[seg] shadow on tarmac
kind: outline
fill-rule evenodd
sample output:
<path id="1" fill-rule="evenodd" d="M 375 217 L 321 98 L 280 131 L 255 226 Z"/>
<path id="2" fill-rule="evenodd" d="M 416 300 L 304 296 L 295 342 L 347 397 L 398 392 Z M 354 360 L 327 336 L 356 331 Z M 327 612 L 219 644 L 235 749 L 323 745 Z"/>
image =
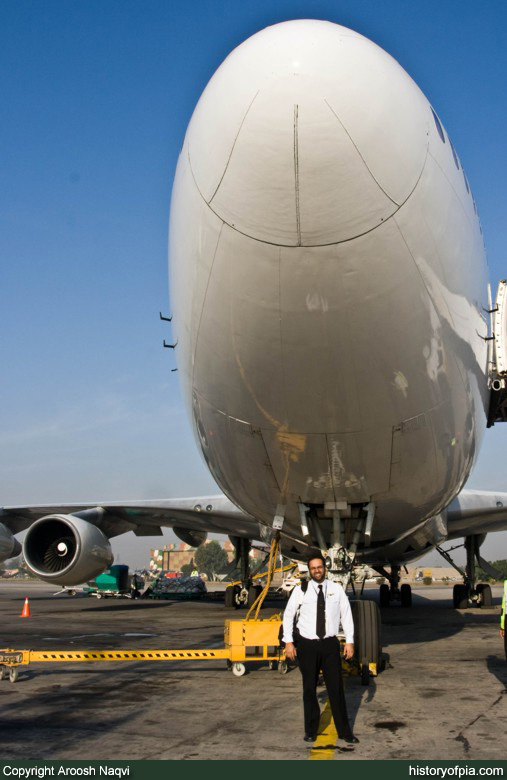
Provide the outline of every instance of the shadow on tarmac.
<path id="1" fill-rule="evenodd" d="M 500 683 L 504 686 L 503 695 L 507 694 L 507 662 L 503 656 L 493 656 L 491 655 L 487 657 L 487 663 L 488 671 L 497 678 Z"/>

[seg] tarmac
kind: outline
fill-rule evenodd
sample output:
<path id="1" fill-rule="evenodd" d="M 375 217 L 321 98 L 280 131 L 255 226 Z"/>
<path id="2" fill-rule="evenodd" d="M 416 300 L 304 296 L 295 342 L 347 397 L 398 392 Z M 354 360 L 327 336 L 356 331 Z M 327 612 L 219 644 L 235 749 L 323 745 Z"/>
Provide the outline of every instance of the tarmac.
<path id="1" fill-rule="evenodd" d="M 381 613 L 385 670 L 365 687 L 357 676 L 345 679 L 348 710 L 359 745 L 341 750 L 327 744 L 321 752 L 304 742 L 300 673 L 296 667 L 284 675 L 260 665 L 241 678 L 234 677 L 222 661 L 140 662 L 42 665 L 22 666 L 18 682 L 1 681 L 2 706 L 0 716 L 0 754 L 3 760 L 234 759 L 238 760 L 323 758 L 330 760 L 393 759 L 504 760 L 507 725 L 507 665 L 499 632 L 501 588 L 494 588 L 494 608 L 459 610 L 452 609 L 452 588 L 420 587 L 414 591 L 413 608 L 390 607 Z M 224 619 L 244 616 L 244 610 L 226 610 L 219 598 L 195 602 L 112 599 L 97 600 L 84 596 L 52 596 L 56 588 L 33 581 L 4 581 L 0 583 L 1 647 L 19 649 L 198 649 L 222 647 Z M 284 600 L 271 599 L 262 614 L 264 618 L 283 610 Z M 20 619 L 25 596 L 30 598 L 31 618 Z M 323 686 L 319 692 L 323 709 L 327 698 Z M 364 592 L 367 598 L 377 598 L 377 589 Z"/>

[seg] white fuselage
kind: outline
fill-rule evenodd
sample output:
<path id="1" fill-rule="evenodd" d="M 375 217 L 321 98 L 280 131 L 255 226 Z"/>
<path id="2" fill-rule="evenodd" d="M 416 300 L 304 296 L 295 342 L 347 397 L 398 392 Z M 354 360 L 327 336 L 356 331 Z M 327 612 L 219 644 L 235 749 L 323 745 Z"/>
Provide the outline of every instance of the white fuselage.
<path id="1" fill-rule="evenodd" d="M 315 505 L 337 502 L 377 504 L 372 542 L 390 540 L 446 507 L 467 480 L 484 431 L 487 408 L 488 285 L 484 246 L 476 208 L 460 163 L 426 98 L 404 70 L 384 51 L 357 33 L 327 22 L 296 20 L 265 29 L 233 51 L 210 81 L 195 110 L 181 151 L 173 191 L 170 232 L 171 295 L 180 375 L 198 441 L 209 468 L 223 491 L 242 509 L 270 524 L 278 504 L 286 505 L 286 529 L 300 536 L 298 502 Z"/>

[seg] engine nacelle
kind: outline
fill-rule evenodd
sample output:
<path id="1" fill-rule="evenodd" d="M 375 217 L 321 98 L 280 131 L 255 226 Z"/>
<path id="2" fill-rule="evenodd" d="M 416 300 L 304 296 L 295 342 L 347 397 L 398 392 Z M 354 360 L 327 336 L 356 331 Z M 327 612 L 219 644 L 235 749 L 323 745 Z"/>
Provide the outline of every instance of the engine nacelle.
<path id="1" fill-rule="evenodd" d="M 31 525 L 26 535 L 23 545 L 23 552 L 26 565 L 34 575 L 47 582 L 62 585 L 78 585 L 98 575 L 113 563 L 113 554 L 109 541 L 102 531 L 94 525 L 74 515 L 56 514 L 41 518 Z"/>
<path id="2" fill-rule="evenodd" d="M 182 541 L 189 545 L 193 547 L 197 547 L 201 545 L 206 541 L 207 537 L 207 531 L 186 529 L 175 526 L 172 530 Z"/>
<path id="3" fill-rule="evenodd" d="M 0 523 L 0 562 L 19 555 L 22 549 L 20 543 L 15 538 L 11 531 L 4 525 Z"/>

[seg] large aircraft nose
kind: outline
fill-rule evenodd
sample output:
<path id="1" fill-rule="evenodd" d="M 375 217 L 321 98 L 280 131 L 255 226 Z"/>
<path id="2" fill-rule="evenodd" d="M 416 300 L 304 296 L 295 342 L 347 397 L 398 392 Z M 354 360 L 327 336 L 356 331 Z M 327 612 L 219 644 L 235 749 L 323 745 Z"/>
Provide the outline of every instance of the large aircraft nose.
<path id="1" fill-rule="evenodd" d="M 410 77 L 387 53 L 363 37 L 343 27 L 326 22 L 304 20 L 277 24 L 253 36 L 231 53 L 208 84 L 193 115 L 186 138 L 190 164 L 197 187 L 211 209 L 228 225 L 252 238 L 283 246 L 318 246 L 349 240 L 374 229 L 396 212 L 414 189 L 422 170 L 427 150 L 428 103 Z"/>

